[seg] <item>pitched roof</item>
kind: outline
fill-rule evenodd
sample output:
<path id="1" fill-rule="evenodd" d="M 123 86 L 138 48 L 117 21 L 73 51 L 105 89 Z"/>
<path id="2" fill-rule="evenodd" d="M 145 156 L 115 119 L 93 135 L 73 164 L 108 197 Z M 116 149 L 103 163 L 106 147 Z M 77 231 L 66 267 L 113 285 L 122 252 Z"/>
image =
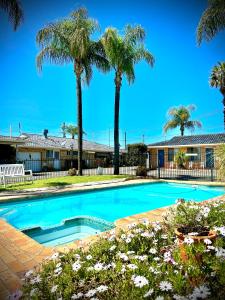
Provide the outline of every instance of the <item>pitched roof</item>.
<path id="1" fill-rule="evenodd" d="M 9 144 L 12 142 L 18 144 L 18 148 L 26 147 L 29 148 L 35 148 L 54 149 L 71 150 L 72 147 L 75 152 L 78 148 L 78 144 L 77 139 L 65 138 L 52 136 L 48 136 L 48 138 L 45 138 L 44 135 L 38 134 L 30 134 L 24 133 L 19 137 L 0 136 L 0 144 L 1 142 L 5 142 Z M 85 140 L 83 140 L 83 150 L 85 151 L 102 152 L 114 152 L 113 148 L 103 144 L 98 143 Z"/>
<path id="2" fill-rule="evenodd" d="M 148 145 L 149 148 L 154 147 L 161 147 L 166 146 L 164 147 L 173 146 L 200 145 L 219 144 L 225 143 L 225 133 L 220 133 L 216 134 L 205 134 L 201 135 L 185 136 L 176 136 L 169 140 L 151 144 Z"/>
<path id="3" fill-rule="evenodd" d="M 78 143 L 77 139 L 67 138 L 57 137 L 53 136 L 49 136 L 45 139 L 44 135 L 36 134 L 31 134 L 23 133 L 22 137 L 25 143 L 26 144 L 24 144 L 18 147 L 30 147 L 35 148 L 56 149 L 60 149 L 71 150 L 72 147 L 74 151 L 78 149 Z M 103 144 L 98 143 L 85 140 L 83 140 L 83 150 L 85 151 L 102 152 L 113 152 L 113 148 Z"/>
<path id="4" fill-rule="evenodd" d="M 5 143 L 10 144 L 10 143 L 14 144 L 17 143 L 15 144 L 20 143 L 24 143 L 24 142 L 20 137 L 16 137 L 4 136 L 0 135 L 0 143 Z"/>

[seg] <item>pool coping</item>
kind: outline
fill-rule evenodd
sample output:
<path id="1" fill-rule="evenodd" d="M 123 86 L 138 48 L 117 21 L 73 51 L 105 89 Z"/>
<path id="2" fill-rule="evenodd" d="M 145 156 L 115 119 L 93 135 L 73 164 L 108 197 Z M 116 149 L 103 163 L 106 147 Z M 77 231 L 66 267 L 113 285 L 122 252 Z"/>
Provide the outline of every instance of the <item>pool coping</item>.
<path id="1" fill-rule="evenodd" d="M 71 249 L 75 249 L 79 247 L 87 247 L 98 239 L 103 235 L 107 234 L 107 232 L 103 232 L 99 234 L 87 237 L 83 239 L 65 245 L 53 247 L 47 247 L 40 244 L 17 229 L 2 219 L 0 219 L 0 299 L 6 299 L 12 292 L 21 287 L 24 273 L 29 270 L 37 267 L 47 258 L 55 252 L 66 252 Z M 161 221 L 163 216 L 171 205 L 168 206 L 133 215 L 124 218 L 118 219 L 114 222 L 115 228 L 108 231 L 108 232 L 122 230 L 120 229 L 126 230 L 129 224 L 140 221 L 140 219 L 148 219 L 151 221 Z M 101 188 L 123 187 L 131 185 L 141 184 L 145 183 L 166 182 L 183 183 L 187 184 L 188 182 L 184 181 L 168 180 L 155 180 L 138 179 L 134 180 L 124 181 L 104 184 L 100 184 L 96 186 L 87 186 L 69 190 L 69 192 L 73 192 L 92 191 Z M 193 185 L 221 186 L 225 185 L 212 184 L 204 182 L 189 182 L 189 184 Z M 225 201 L 225 194 L 206 200 L 207 201 L 221 200 Z M 38 198 L 44 194 L 39 195 L 30 196 L 21 198 L 25 200 Z M 59 193 L 57 191 L 53 194 L 65 193 L 62 189 Z M 22 197 L 17 197 L 12 200 L 17 201 Z M 7 202 L 12 199 L 9 198 Z"/>

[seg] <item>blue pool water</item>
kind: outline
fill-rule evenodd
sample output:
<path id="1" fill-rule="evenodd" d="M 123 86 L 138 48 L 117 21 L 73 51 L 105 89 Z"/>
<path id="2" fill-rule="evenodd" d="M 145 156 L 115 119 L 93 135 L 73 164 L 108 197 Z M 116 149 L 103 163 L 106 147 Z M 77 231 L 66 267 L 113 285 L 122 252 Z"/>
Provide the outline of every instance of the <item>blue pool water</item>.
<path id="1" fill-rule="evenodd" d="M 193 186 L 186 184 L 162 183 L 151 183 L 147 184 L 135 185 L 94 191 L 79 193 L 72 193 L 45 198 L 41 198 L 34 200 L 21 200 L 17 202 L 5 203 L 0 204 L 0 218 L 3 218 L 17 228 L 21 230 L 33 227 L 37 227 L 46 228 L 62 224 L 64 220 L 82 215 L 96 217 L 112 222 L 117 219 L 169 205 L 174 204 L 177 198 L 184 198 L 188 200 L 200 201 L 224 194 L 225 190 L 221 187 Z"/>

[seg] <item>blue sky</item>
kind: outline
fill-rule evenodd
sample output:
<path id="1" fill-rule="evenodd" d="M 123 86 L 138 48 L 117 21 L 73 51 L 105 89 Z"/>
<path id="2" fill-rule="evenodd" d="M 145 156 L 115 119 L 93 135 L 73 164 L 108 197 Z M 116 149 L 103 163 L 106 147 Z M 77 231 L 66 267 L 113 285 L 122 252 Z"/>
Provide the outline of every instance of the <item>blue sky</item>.
<path id="1" fill-rule="evenodd" d="M 121 145 L 124 146 L 124 132 L 127 131 L 127 143 L 142 141 L 143 135 L 146 143 L 152 142 L 171 137 L 179 132 L 175 130 L 168 133 L 166 138 L 163 134 L 162 127 L 166 120 L 166 113 L 169 107 L 180 105 L 197 104 L 197 110 L 193 114 L 193 119 L 201 119 L 203 127 L 198 133 L 223 132 L 222 97 L 218 90 L 209 87 L 208 80 L 211 68 L 218 62 L 225 60 L 225 33 L 220 33 L 209 43 L 203 43 L 201 47 L 197 47 L 195 33 L 199 19 L 207 4 L 206 0 L 140 0 L 136 1 L 122 0 L 107 1 L 95 0 L 66 1 L 58 0 L 21 0 L 24 9 L 25 21 L 15 33 L 4 12 L 0 12 L 1 27 L 0 32 L 1 89 L 0 94 L 1 115 L 0 120 L 0 134 L 9 134 L 9 127 L 11 123 L 14 136 L 18 134 L 18 123 L 21 122 L 23 132 L 42 133 L 44 128 L 48 128 L 51 135 L 60 135 L 60 125 L 63 121 L 76 124 L 76 106 L 75 81 L 72 65 L 60 66 L 45 64 L 41 75 L 36 71 L 35 58 L 38 52 L 38 48 L 35 43 L 35 38 L 37 31 L 49 22 L 65 17 L 74 9 L 84 5 L 88 10 L 90 16 L 99 20 L 102 31 L 109 26 L 116 27 L 121 30 L 125 24 L 140 24 L 147 30 L 146 46 L 153 54 L 156 60 L 154 69 L 142 62 L 135 67 L 136 79 L 134 84 L 129 86 L 124 78 L 121 93 L 120 125 L 121 133 Z M 89 87 L 83 86 L 83 126 L 87 134 L 86 138 L 109 144 L 109 131 L 111 146 L 113 142 L 114 92 L 113 72 L 105 75 L 95 70 L 93 78 Z"/>

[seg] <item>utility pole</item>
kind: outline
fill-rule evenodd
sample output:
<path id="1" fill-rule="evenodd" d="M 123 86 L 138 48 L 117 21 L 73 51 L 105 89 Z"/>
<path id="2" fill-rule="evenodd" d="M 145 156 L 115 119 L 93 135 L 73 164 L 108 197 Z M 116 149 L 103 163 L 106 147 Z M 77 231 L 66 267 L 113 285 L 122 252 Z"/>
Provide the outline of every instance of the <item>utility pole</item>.
<path id="1" fill-rule="evenodd" d="M 145 137 L 143 133 L 142 138 L 142 142 L 144 145 L 145 141 Z"/>
<path id="2" fill-rule="evenodd" d="M 127 148 L 127 141 L 126 132 L 125 130 L 124 137 L 125 149 Z"/>
<path id="3" fill-rule="evenodd" d="M 12 125 L 10 123 L 10 131 L 9 129 L 10 133 L 10 139 L 12 136 Z"/>
<path id="4" fill-rule="evenodd" d="M 111 146 L 110 133 L 110 129 L 109 127 L 108 135 L 109 143 L 109 148 Z"/>

